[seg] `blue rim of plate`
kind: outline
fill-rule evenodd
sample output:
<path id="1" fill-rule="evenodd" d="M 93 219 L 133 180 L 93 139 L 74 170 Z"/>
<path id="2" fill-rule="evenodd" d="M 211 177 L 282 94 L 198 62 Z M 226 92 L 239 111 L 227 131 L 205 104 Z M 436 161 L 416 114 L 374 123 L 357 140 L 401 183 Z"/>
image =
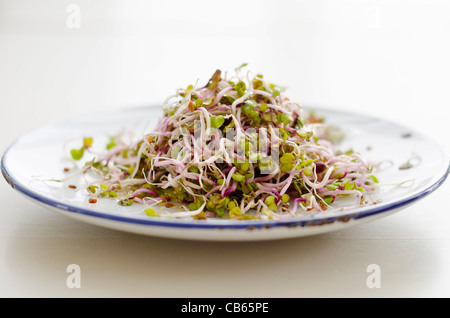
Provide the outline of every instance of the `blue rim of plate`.
<path id="1" fill-rule="evenodd" d="M 337 222 L 346 222 L 365 218 L 404 207 L 429 195 L 441 186 L 445 181 L 450 173 L 450 163 L 442 174 L 436 181 L 426 188 L 401 200 L 386 204 L 381 203 L 344 212 L 337 212 L 333 215 L 291 218 L 283 220 L 246 220 L 219 222 L 211 222 L 203 220 L 188 220 L 156 218 L 137 218 L 105 213 L 75 206 L 45 197 L 16 181 L 8 170 L 6 160 L 8 153 L 22 137 L 20 137 L 8 147 L 2 157 L 1 164 L 1 170 L 4 178 L 10 185 L 15 190 L 29 198 L 47 206 L 73 213 L 114 221 L 147 226 L 153 226 L 179 228 L 206 229 L 250 229 L 267 228 L 290 227 L 304 227 L 331 224 Z M 444 159 L 448 162 L 446 155 Z"/>

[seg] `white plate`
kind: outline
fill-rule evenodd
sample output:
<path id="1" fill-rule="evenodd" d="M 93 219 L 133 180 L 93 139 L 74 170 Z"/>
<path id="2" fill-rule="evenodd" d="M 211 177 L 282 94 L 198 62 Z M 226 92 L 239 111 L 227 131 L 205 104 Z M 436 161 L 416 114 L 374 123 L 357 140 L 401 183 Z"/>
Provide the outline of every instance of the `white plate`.
<path id="1" fill-rule="evenodd" d="M 304 236 L 338 230 L 382 217 L 402 209 L 433 192 L 444 182 L 449 172 L 449 159 L 438 144 L 428 137 L 409 128 L 384 120 L 359 114 L 315 108 L 316 114 L 325 116 L 328 123 L 334 124 L 345 130 L 347 135 L 341 146 L 343 150 L 351 148 L 372 161 L 387 161 L 377 175 L 382 186 L 380 192 L 381 203 L 346 212 L 318 213 L 314 216 L 293 218 L 279 221 L 269 220 L 195 220 L 152 218 L 145 215 L 139 203 L 129 207 L 120 206 L 112 199 L 100 199 L 97 204 L 90 204 L 88 200 L 89 196 L 84 188 L 71 189 L 67 186 L 84 180 L 75 178 L 62 184 L 45 180 L 65 177 L 63 169 L 67 167 L 75 168 L 74 164 L 66 157 L 69 149 L 78 145 L 83 136 L 94 136 L 94 147 L 103 148 L 108 141 L 109 136 L 114 135 L 122 128 L 133 127 L 138 135 L 150 131 L 156 124 L 161 114 L 160 107 L 146 107 L 120 110 L 108 113 L 98 113 L 81 115 L 40 128 L 23 136 L 11 145 L 2 158 L 2 172 L 5 178 L 13 188 L 30 199 L 53 210 L 75 219 L 100 226 L 139 234 L 184 239 L 229 241 L 260 240 L 277 239 Z M 419 156 L 421 160 L 414 162 L 415 166 L 404 170 L 398 168 L 414 155 Z M 403 182 L 403 186 L 389 186 Z"/>

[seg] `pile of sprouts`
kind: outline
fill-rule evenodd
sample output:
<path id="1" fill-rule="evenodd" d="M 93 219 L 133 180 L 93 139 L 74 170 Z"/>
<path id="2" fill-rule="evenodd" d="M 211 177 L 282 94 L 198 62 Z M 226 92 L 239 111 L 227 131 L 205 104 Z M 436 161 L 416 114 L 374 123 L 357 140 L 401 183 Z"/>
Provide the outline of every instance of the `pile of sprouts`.
<path id="1" fill-rule="evenodd" d="M 153 131 L 140 137 L 138 141 L 131 144 L 125 142 L 120 135 L 114 137 L 106 147 L 105 153 L 84 164 L 84 172 L 89 171 L 96 176 L 96 181 L 88 186 L 90 202 L 95 203 L 100 196 L 115 199 L 121 205 L 141 204 L 146 214 L 151 217 L 192 218 L 196 219 L 227 218 L 239 220 L 254 219 L 279 219 L 297 217 L 307 213 L 319 213 L 331 208 L 336 201 L 345 197 L 348 204 L 338 210 L 349 210 L 370 204 L 370 193 L 376 190 L 378 181 L 373 173 L 373 169 L 364 158 L 352 151 L 343 152 L 335 148 L 340 134 L 313 113 L 304 114 L 303 107 L 286 97 L 282 88 L 268 81 L 260 73 L 254 76 L 249 72 L 244 72 L 245 64 L 235 69 L 234 75 L 229 77 L 218 69 L 205 85 L 197 85 L 178 90 L 163 103 L 162 117 Z M 83 156 L 83 151 L 91 148 L 92 138 L 85 138 L 83 148 L 71 151 L 72 158 L 79 161 Z"/>

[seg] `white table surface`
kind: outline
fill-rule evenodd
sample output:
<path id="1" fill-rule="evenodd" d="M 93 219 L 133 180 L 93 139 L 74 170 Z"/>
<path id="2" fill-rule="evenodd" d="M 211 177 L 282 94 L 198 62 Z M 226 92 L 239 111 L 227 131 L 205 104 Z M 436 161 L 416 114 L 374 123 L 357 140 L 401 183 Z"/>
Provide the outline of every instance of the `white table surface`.
<path id="1" fill-rule="evenodd" d="M 132 4 L 125 1 L 7 1 L 0 1 L 0 153 L 20 135 L 32 129 L 64 117 L 87 111 L 159 103 L 179 86 L 186 86 L 199 78 L 205 80 L 216 68 L 229 69 L 247 61 L 252 69 L 289 86 L 292 98 L 306 105 L 317 105 L 367 113 L 397 121 L 431 134 L 449 150 L 450 68 L 449 24 L 450 2 L 443 1 L 282 1 L 276 5 L 268 1 L 228 1 L 228 6 L 207 6 L 207 1 L 137 1 Z M 106 229 L 73 220 L 34 204 L 13 190 L 3 179 L 0 183 L 0 296 L 5 297 L 450 297 L 450 182 L 410 207 L 387 217 L 340 231 L 303 238 L 262 242 L 238 243 L 197 242 L 140 236 Z M 68 264 L 78 264 L 81 269 L 81 288 L 69 289 L 66 284 Z M 68 4 L 76 4 L 81 11 L 80 28 L 71 28 L 66 25 Z M 368 288 L 369 264 L 380 265 L 381 288 Z M 246 14 L 235 15 L 236 7 Z"/>

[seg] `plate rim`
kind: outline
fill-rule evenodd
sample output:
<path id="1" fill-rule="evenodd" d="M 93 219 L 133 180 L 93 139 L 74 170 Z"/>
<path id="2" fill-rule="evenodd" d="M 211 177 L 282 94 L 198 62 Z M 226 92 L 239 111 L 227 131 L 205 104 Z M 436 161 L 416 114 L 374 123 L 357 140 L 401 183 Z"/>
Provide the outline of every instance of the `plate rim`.
<path id="1" fill-rule="evenodd" d="M 442 167 L 439 177 L 435 177 L 431 184 L 425 188 L 406 196 L 400 200 L 385 204 L 381 203 L 352 210 L 336 212 L 336 214 L 320 215 L 305 217 L 290 218 L 278 220 L 247 220 L 216 222 L 218 223 L 201 220 L 171 219 L 161 218 L 135 218 L 124 215 L 118 215 L 89 209 L 63 202 L 43 196 L 17 181 L 7 166 L 7 162 L 8 154 L 20 140 L 40 129 L 63 122 L 68 119 L 61 119 L 61 120 L 38 127 L 23 134 L 10 144 L 3 154 L 1 161 L 1 170 L 4 178 L 12 188 L 29 198 L 47 206 L 68 212 L 119 222 L 148 226 L 202 229 L 242 229 L 265 228 L 288 227 L 303 227 L 311 225 L 319 225 L 328 224 L 336 222 L 347 222 L 351 219 L 357 220 L 376 215 L 385 212 L 405 207 L 410 204 L 429 195 L 440 187 L 445 181 L 450 173 L 450 164 L 448 156 L 445 149 L 440 148 L 445 162 L 447 162 L 446 168 Z M 322 112 L 331 111 L 343 114 L 347 113 L 380 120 L 399 126 L 404 127 L 426 138 L 435 142 L 436 146 L 440 146 L 435 140 L 423 132 L 389 120 L 384 118 L 362 113 L 343 110 L 339 110 L 313 106 L 305 107 L 306 108 L 311 108 Z M 121 108 L 114 110 L 119 112 L 121 111 L 140 110 L 160 107 L 157 105 L 142 106 L 127 108 Z"/>

